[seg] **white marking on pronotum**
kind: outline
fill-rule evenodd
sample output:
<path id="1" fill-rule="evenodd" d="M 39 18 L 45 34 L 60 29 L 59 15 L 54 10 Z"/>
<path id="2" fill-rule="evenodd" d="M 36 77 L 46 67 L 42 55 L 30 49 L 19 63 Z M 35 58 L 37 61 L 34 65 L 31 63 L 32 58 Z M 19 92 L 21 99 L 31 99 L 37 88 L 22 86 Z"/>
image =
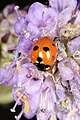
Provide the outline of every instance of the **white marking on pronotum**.
<path id="1" fill-rule="evenodd" d="M 45 53 L 47 54 L 47 58 L 50 59 L 50 52 L 48 51 Z"/>
<path id="2" fill-rule="evenodd" d="M 43 60 L 42 62 L 41 60 L 40 64 L 44 64 Z M 36 60 L 36 63 L 38 63 L 40 62 Z"/>
<path id="3" fill-rule="evenodd" d="M 42 58 L 43 58 L 43 56 L 42 52 L 39 52 L 39 57 Z"/>

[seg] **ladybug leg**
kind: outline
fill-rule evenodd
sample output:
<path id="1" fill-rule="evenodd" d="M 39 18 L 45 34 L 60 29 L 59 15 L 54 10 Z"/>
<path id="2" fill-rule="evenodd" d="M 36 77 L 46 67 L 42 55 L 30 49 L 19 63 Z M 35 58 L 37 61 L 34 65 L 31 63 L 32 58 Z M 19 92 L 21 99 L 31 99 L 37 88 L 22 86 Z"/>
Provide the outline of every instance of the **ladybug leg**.
<path id="1" fill-rule="evenodd" d="M 44 82 L 45 82 L 46 76 L 44 74 L 43 78 L 44 76 L 43 81 Z"/>
<path id="2" fill-rule="evenodd" d="M 57 65 L 58 60 L 57 62 L 56 60 L 55 64 L 52 65 L 49 70 L 45 72 L 44 79 L 45 80 L 48 75 L 52 77 L 53 81 L 56 82 L 54 78 L 54 77 L 58 70 Z"/>

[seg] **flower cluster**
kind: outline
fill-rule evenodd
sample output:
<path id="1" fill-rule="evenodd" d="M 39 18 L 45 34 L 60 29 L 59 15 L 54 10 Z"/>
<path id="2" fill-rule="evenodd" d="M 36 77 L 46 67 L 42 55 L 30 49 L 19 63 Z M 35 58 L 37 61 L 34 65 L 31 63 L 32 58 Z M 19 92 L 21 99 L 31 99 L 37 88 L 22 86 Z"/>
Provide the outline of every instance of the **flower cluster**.
<path id="1" fill-rule="evenodd" d="M 9 60 L 13 59 L 13 54 L 11 53 L 15 50 L 18 38 L 14 33 L 13 25 L 14 25 L 17 19 L 17 16 L 14 10 L 15 5 L 13 4 L 12 4 L 5 6 L 5 7 L 0 13 L 0 51 L 1 49 L 0 54 L 1 65 L 2 67 L 4 63 L 9 61 Z M 22 15 L 26 15 L 27 11 L 25 10 L 19 10 L 20 14 Z"/>
<path id="2" fill-rule="evenodd" d="M 15 120 L 19 120 L 24 113 L 25 117 L 29 119 L 36 115 L 37 120 L 57 120 L 57 118 L 60 120 L 80 120 L 80 3 L 77 2 L 77 0 L 49 0 L 49 6 L 44 5 L 38 2 L 33 3 L 30 7 L 27 14 L 25 16 L 21 16 L 18 11 L 18 6 L 14 7 L 17 14 L 18 18 L 14 25 L 14 29 L 15 35 L 16 35 L 20 38 L 19 39 L 14 56 L 14 60 L 8 64 L 7 63 L 6 67 L 0 69 L 0 84 L 3 84 L 7 86 L 12 86 L 12 91 L 13 97 L 16 102 L 14 106 L 10 111 L 15 112 L 15 109 L 17 105 L 22 105 L 22 109 L 19 115 L 14 117 L 17 119 Z M 57 54 L 55 64 L 53 68 L 52 67 L 50 71 L 42 71 L 38 70 L 36 66 L 32 63 L 31 62 L 30 55 L 32 47 L 36 40 L 40 39 L 41 38 L 45 36 L 47 36 L 51 38 L 51 39 L 55 39 L 55 43 L 57 47 Z"/>

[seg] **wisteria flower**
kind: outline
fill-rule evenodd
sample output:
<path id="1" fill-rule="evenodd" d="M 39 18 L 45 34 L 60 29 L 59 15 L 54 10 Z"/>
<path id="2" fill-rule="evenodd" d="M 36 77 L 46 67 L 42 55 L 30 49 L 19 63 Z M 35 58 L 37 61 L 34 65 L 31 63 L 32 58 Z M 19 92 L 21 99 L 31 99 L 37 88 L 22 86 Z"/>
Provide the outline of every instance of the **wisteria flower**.
<path id="1" fill-rule="evenodd" d="M 77 0 L 70 0 L 72 1 L 66 0 L 49 0 L 49 5 L 47 6 L 42 4 L 38 2 L 33 3 L 29 8 L 27 14 L 24 16 L 21 15 L 18 10 L 20 8 L 17 6 L 15 6 L 15 10 L 17 14 L 18 18 L 14 25 L 14 29 L 15 35 L 19 38 L 18 41 L 17 45 L 14 52 L 14 57 L 13 61 L 8 64 L 3 68 L 0 69 L 0 84 L 3 84 L 7 86 L 12 86 L 12 91 L 13 97 L 16 102 L 14 106 L 10 111 L 15 112 L 15 109 L 17 105 L 22 105 L 22 109 L 19 115 L 15 116 L 16 120 L 20 119 L 22 115 L 29 119 L 35 116 L 36 114 L 36 119 L 39 120 L 58 120 L 56 119 L 63 120 L 79 120 L 80 118 L 80 106 L 79 108 L 80 100 L 80 23 L 80 2 L 77 2 Z M 41 68 L 45 68 L 47 66 L 48 62 L 49 59 L 53 60 L 52 64 L 48 65 L 49 69 L 43 70 L 43 69 L 39 69 L 41 64 Z M 32 60 L 31 57 L 32 48 L 35 52 L 35 54 L 32 58 L 37 57 L 35 64 Z M 41 43 L 38 44 L 37 41 L 44 39 L 45 37 L 45 43 L 44 41 L 45 46 L 42 48 L 43 44 Z M 46 47 L 47 41 L 46 39 L 49 39 L 51 43 L 49 43 L 49 47 Z M 52 47 L 56 47 L 53 51 Z M 43 61 L 43 59 L 46 59 L 46 62 Z M 40 66 L 36 66 L 37 63 Z M 55 57 L 53 53 L 57 54 L 55 55 Z M 44 56 L 47 55 L 47 58 Z M 36 50 L 38 51 L 36 54 Z"/>

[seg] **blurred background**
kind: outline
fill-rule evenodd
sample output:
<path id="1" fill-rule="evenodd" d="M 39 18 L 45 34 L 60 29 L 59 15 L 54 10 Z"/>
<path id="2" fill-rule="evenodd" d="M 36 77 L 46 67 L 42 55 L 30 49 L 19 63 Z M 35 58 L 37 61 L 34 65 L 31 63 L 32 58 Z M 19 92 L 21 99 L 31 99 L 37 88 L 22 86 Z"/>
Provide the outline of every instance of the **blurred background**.
<path id="1" fill-rule="evenodd" d="M 13 59 L 13 52 L 17 43 L 18 39 L 14 34 L 13 26 L 17 18 L 17 17 L 14 10 L 14 6 L 17 5 L 20 7 L 20 14 L 24 14 L 25 15 L 30 5 L 34 2 L 40 2 L 44 4 L 48 4 L 48 1 L 46 0 L 0 0 L 0 68 L 6 66 L 4 65 Z M 16 113 L 11 113 L 10 109 L 14 106 L 15 102 L 13 99 L 12 94 L 12 88 L 10 87 L 6 87 L 2 85 L 0 85 L 0 115 L 2 120 L 11 120 L 9 119 L 13 120 L 15 119 L 14 117 L 19 114 L 21 110 L 21 106 L 17 106 L 16 111 Z M 22 116 L 21 120 L 25 120 L 27 119 Z M 36 117 L 32 118 L 34 119 L 30 119 L 32 120 L 36 120 Z"/>
<path id="2" fill-rule="evenodd" d="M 4 65 L 13 59 L 13 52 L 17 43 L 18 39 L 14 34 L 13 26 L 17 18 L 17 17 L 14 10 L 14 6 L 17 5 L 20 7 L 20 14 L 24 14 L 25 15 L 30 5 L 35 2 L 38 2 L 48 5 L 48 0 L 0 0 L 0 67 L 6 66 Z M 21 110 L 21 106 L 17 106 L 16 111 L 16 113 L 12 113 L 11 114 L 10 109 L 14 106 L 15 102 L 13 99 L 11 91 L 13 89 L 10 87 L 6 87 L 2 85 L 0 85 L 0 115 L 2 120 L 13 120 L 15 119 L 14 116 L 19 114 Z M 21 120 L 25 120 L 27 119 L 22 116 Z M 34 119 L 30 119 L 32 120 L 36 120 L 36 117 L 32 118 Z M 77 0 L 79 1 L 80 1 L 80 0 Z"/>

